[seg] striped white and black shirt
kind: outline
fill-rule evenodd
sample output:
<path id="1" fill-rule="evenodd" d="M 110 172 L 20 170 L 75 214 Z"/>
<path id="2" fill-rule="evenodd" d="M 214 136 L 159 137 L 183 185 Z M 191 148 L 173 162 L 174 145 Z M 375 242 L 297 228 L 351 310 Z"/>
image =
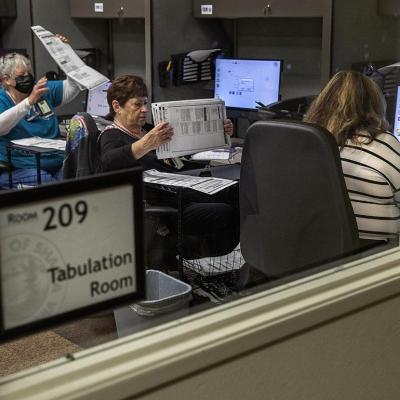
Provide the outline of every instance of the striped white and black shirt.
<path id="1" fill-rule="evenodd" d="M 348 141 L 341 151 L 342 166 L 348 191 L 356 218 L 360 237 L 370 239 L 382 239 L 395 237 L 400 231 L 400 143 L 391 133 L 382 133 L 368 145 L 368 133 L 360 133 L 361 144 Z"/>

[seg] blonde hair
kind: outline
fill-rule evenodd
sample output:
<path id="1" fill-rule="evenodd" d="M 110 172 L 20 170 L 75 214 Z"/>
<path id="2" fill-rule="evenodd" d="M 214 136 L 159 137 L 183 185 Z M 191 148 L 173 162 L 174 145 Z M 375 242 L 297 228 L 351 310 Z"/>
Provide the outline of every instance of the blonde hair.
<path id="1" fill-rule="evenodd" d="M 325 128 L 334 135 L 340 148 L 343 148 L 347 140 L 358 142 L 360 131 L 366 131 L 370 134 L 370 142 L 380 133 L 388 129 L 388 123 L 385 116 L 386 108 L 386 103 L 382 93 L 378 86 L 369 78 L 356 71 L 340 71 L 334 75 L 316 99 L 312 103 L 304 118 L 306 122 L 314 123 Z"/>

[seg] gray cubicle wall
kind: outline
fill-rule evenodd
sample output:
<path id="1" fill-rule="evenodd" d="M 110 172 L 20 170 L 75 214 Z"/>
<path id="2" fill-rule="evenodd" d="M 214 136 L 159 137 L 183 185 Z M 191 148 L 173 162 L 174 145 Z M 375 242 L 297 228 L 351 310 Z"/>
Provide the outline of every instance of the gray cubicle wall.
<path id="1" fill-rule="evenodd" d="M 100 64 L 100 72 L 107 74 L 107 64 L 106 60 L 107 48 L 107 21 L 99 19 L 74 19 L 70 17 L 69 4 L 68 0 L 34 0 L 32 3 L 32 21 L 34 25 L 40 25 L 55 33 L 59 33 L 68 37 L 73 48 L 96 48 L 100 50 L 101 63 Z M 57 70 L 57 66 L 37 38 L 34 39 L 34 51 L 36 63 L 36 73 L 38 77 L 50 70 Z M 57 111 L 61 114 L 72 114 L 83 109 L 83 102 L 85 98 L 85 93 L 81 92 L 77 99 Z"/>
<path id="2" fill-rule="evenodd" d="M 273 58 L 283 59 L 284 63 L 282 78 L 282 88 L 281 93 L 283 99 L 318 93 L 321 87 L 321 74 L 322 18 L 278 18 L 274 19 L 253 18 L 237 20 L 237 56 L 245 58 Z"/>
<path id="3" fill-rule="evenodd" d="M 321 85 L 322 33 L 322 18 L 316 18 L 250 18 L 236 20 L 236 53 L 237 57 L 249 58 L 272 59 L 276 58 L 284 60 L 281 87 L 281 99 L 285 99 L 320 93 Z M 244 136 L 250 122 L 244 119 L 237 120 L 239 138 Z"/>
<path id="4" fill-rule="evenodd" d="M 27 49 L 29 56 L 33 59 L 32 41 L 29 28 L 31 19 L 31 10 L 29 6 L 29 2 L 26 0 L 17 0 L 17 17 L 12 17 L 2 18 L 1 25 L 1 40 L 3 48 L 20 48 Z"/>
<path id="5" fill-rule="evenodd" d="M 321 52 L 321 44 L 320 37 L 321 27 L 319 19 L 281 19 L 276 21 L 261 19 L 252 19 L 238 20 L 238 39 L 237 54 L 242 57 L 261 57 L 268 58 L 277 56 L 284 58 L 284 68 L 282 92 L 283 99 L 300 95 L 319 93 L 321 86 L 318 78 L 320 66 Z M 342 69 L 349 69 L 353 63 L 375 60 L 385 60 L 398 58 L 399 48 L 398 38 L 399 20 L 392 17 L 385 17 L 378 15 L 377 0 L 334 0 L 332 63 L 332 73 Z M 371 29 L 372 25 L 377 29 Z"/>
<path id="6" fill-rule="evenodd" d="M 34 0 L 32 4 L 32 12 L 34 24 L 42 25 L 51 31 L 63 33 L 69 37 L 72 47 L 77 48 L 96 48 L 100 50 L 100 72 L 110 77 L 109 71 L 113 71 L 115 76 L 125 73 L 133 73 L 143 76 L 145 75 L 145 52 L 144 19 L 133 18 L 108 20 L 99 18 L 70 18 L 69 0 Z M 39 41 L 35 39 L 35 54 L 37 61 L 37 72 L 41 74 L 56 66 Z M 86 98 L 83 92 L 76 101 L 60 109 L 61 113 L 70 114 L 82 108 L 82 101 Z M 109 53 L 109 45 L 112 50 L 112 54 Z M 109 62 L 114 65 L 110 68 Z"/>
<path id="7" fill-rule="evenodd" d="M 335 0 L 334 5 L 334 16 L 333 35 L 334 39 L 332 52 L 332 72 L 350 68 L 351 64 L 357 62 L 394 59 L 400 60 L 399 25 L 399 18 L 378 15 L 378 5 L 376 0 Z"/>
<path id="8" fill-rule="evenodd" d="M 199 49 L 222 48 L 230 52 L 232 51 L 232 43 L 225 29 L 224 23 L 219 20 L 201 20 L 193 18 L 192 2 L 187 0 L 152 0 L 152 45 L 153 101 L 162 101 L 197 98 L 207 98 L 213 96 L 213 82 L 194 83 L 178 86 L 174 86 L 163 88 L 159 87 L 158 67 L 159 61 L 169 61 L 171 54 L 177 54 Z"/>
<path id="9" fill-rule="evenodd" d="M 112 20 L 113 51 L 114 69 L 114 75 L 117 76 L 123 74 L 134 74 L 145 77 L 146 70 L 145 55 L 145 20 L 142 18 L 128 18 L 124 19 L 118 19 Z"/>
<path id="10" fill-rule="evenodd" d="M 33 40 L 30 28 L 31 25 L 41 25 L 55 33 L 60 33 L 68 37 L 73 48 L 97 48 L 100 52 L 100 72 L 107 75 L 110 70 L 114 69 L 114 75 L 125 73 L 134 73 L 145 77 L 145 24 L 144 19 L 119 19 L 111 20 L 92 18 L 70 18 L 69 0 L 35 0 L 31 2 L 27 0 L 18 0 L 17 4 L 18 8 L 16 18 L 2 18 L 1 31 L 3 47 L 20 48 L 27 48 L 29 54 L 34 62 L 35 72 L 38 77 L 50 70 L 57 70 L 57 66 L 37 39 Z M 57 110 L 61 114 L 70 114 L 83 109 L 83 102 L 85 98 L 85 91 L 71 104 Z M 112 61 L 113 69 L 109 64 L 109 45 L 112 49 L 113 57 Z"/>

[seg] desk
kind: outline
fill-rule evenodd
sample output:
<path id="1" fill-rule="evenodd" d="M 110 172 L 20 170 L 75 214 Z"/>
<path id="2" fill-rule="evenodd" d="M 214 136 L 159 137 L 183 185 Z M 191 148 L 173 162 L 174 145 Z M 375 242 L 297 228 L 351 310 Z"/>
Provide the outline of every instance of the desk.
<path id="1" fill-rule="evenodd" d="M 40 172 L 41 168 L 41 155 L 45 153 L 51 153 L 60 152 L 61 150 L 33 146 L 29 146 L 21 145 L 10 142 L 7 146 L 7 157 L 9 169 L 9 188 L 11 189 L 13 184 L 12 171 L 12 152 L 14 151 L 27 156 L 35 156 L 36 161 L 37 179 L 37 183 L 41 185 L 41 176 Z"/>

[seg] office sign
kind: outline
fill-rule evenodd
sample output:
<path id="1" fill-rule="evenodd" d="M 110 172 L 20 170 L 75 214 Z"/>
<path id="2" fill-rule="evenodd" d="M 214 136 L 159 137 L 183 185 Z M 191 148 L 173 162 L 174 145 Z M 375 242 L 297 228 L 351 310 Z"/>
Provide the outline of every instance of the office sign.
<path id="1" fill-rule="evenodd" d="M 201 5 L 201 14 L 204 15 L 212 15 L 213 13 L 213 5 L 205 4 L 207 5 Z"/>
<path id="2" fill-rule="evenodd" d="M 94 9 L 95 13 L 103 13 L 104 11 L 104 4 L 101 2 L 95 2 L 94 5 Z"/>
<path id="3" fill-rule="evenodd" d="M 83 179 L 0 195 L 0 250 L 2 325 L 2 333 L 33 325 L 84 310 L 91 312 L 101 305 L 108 306 L 123 301 L 138 299 L 144 292 L 144 276 L 142 242 L 142 216 L 141 171 L 132 171 Z"/>

